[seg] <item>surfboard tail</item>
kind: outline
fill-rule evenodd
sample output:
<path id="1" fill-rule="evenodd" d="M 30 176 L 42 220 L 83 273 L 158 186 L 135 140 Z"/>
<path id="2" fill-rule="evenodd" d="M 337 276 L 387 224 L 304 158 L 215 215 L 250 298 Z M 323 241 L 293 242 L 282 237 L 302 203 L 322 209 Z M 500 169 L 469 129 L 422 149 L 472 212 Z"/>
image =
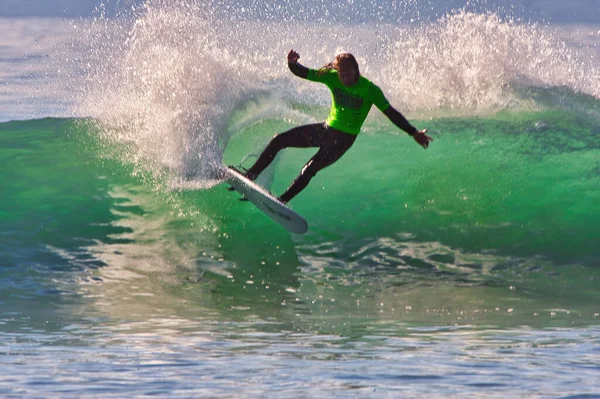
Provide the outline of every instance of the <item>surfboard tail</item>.
<path id="1" fill-rule="evenodd" d="M 251 202 L 266 215 L 289 231 L 298 234 L 304 234 L 308 229 L 308 224 L 304 218 L 289 208 L 288 206 L 259 185 L 245 177 L 243 173 L 234 167 L 226 168 L 228 174 L 227 181 L 232 187 Z"/>

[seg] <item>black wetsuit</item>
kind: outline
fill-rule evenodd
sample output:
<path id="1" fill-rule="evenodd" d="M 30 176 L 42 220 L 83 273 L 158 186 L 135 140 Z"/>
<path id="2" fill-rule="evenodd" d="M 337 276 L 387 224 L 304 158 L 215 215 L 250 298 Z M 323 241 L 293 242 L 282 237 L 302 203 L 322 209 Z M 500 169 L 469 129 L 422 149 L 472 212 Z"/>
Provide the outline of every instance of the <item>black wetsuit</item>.
<path id="1" fill-rule="evenodd" d="M 297 127 L 277 135 L 273 138 L 252 167 L 246 173 L 247 177 L 253 180 L 273 161 L 277 153 L 282 149 L 290 147 L 304 148 L 319 147 L 317 152 L 302 169 L 301 173 L 290 186 L 279 198 L 284 203 L 288 202 L 306 187 L 312 178 L 322 169 L 336 162 L 353 144 L 357 136 L 345 133 L 332 128 L 323 123 L 318 123 Z"/>

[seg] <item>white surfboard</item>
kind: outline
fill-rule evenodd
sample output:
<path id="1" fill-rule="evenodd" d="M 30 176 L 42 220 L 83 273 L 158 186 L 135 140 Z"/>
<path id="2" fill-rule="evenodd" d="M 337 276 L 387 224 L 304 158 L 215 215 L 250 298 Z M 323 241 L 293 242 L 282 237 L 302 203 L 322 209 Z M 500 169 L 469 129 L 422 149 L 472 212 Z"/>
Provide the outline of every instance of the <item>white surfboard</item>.
<path id="1" fill-rule="evenodd" d="M 308 229 L 308 225 L 305 219 L 293 211 L 283 203 L 278 200 L 262 187 L 245 177 L 237 171 L 229 167 L 226 167 L 226 181 L 242 195 L 250 201 L 259 209 L 269 217 L 289 231 L 298 234 L 304 234 Z"/>

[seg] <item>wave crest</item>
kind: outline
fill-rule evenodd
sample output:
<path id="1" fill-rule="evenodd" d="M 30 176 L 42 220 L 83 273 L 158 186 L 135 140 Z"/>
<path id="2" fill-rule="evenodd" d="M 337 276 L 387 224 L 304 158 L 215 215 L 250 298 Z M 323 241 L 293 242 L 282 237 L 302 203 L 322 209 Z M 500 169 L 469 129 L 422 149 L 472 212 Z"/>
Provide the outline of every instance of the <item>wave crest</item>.
<path id="1" fill-rule="evenodd" d="M 416 29 L 401 30 L 397 39 L 390 48 L 388 62 L 383 72 L 386 84 L 405 97 L 401 100 L 407 108 L 414 110 L 431 110 L 448 109 L 478 111 L 529 105 L 529 99 L 520 97 L 514 89 L 517 85 L 552 86 L 565 86 L 573 90 L 600 97 L 600 69 L 595 65 L 593 54 L 577 51 L 561 40 L 552 28 L 532 23 L 519 23 L 513 20 L 504 20 L 495 14 L 479 14 L 460 12 L 441 19 L 436 23 Z"/>

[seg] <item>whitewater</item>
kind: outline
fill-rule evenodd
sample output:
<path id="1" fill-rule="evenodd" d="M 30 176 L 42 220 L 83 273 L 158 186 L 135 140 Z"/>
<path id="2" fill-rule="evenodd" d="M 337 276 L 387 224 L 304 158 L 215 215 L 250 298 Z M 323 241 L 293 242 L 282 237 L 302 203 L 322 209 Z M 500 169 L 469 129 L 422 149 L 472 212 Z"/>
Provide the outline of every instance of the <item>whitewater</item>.
<path id="1" fill-rule="evenodd" d="M 417 2 L 380 9 L 372 3 L 354 1 L 358 14 L 349 15 L 344 6 L 323 4 L 290 15 L 288 3 L 266 7 L 185 1 L 149 1 L 109 16 L 100 8 L 92 19 L 0 18 L 3 61 L 0 65 L 0 302 L 0 394 L 4 397 L 267 397 L 600 398 L 597 375 L 600 370 L 600 189 L 600 27 L 590 24 L 558 25 L 521 17 L 518 11 L 468 7 L 427 18 Z M 318 69 L 344 50 L 356 55 L 363 74 L 381 87 L 389 100 L 418 128 L 427 128 L 434 141 L 426 151 L 373 108 L 353 148 L 336 164 L 322 171 L 290 205 L 308 220 L 310 231 L 301 236 L 288 233 L 248 203 L 241 202 L 221 181 L 221 164 L 249 164 L 276 132 L 326 119 L 331 99 L 326 87 L 296 78 L 287 68 L 285 55 L 292 48 L 300 53 L 303 65 Z M 258 182 L 281 194 L 315 151 L 291 148 L 282 152 Z"/>

